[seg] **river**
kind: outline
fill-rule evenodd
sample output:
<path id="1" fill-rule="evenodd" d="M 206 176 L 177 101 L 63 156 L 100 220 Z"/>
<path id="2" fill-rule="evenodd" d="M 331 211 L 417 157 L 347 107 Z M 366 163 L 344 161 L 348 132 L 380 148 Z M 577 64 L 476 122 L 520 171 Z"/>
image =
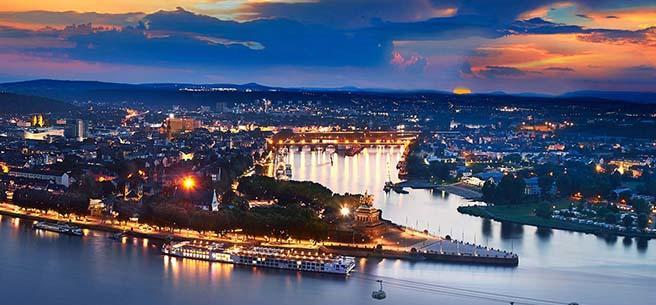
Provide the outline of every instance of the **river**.
<path id="1" fill-rule="evenodd" d="M 258 269 L 163 257 L 153 243 L 144 239 L 128 239 L 122 242 L 111 240 L 106 233 L 90 231 L 83 238 L 31 230 L 31 222 L 5 216 L 0 219 L 0 287 L 3 303 L 17 304 L 274 304 L 500 304 L 493 300 L 472 297 L 472 290 L 584 304 L 642 304 L 652 302 L 656 296 L 656 243 L 619 238 L 606 239 L 591 235 L 555 230 L 538 230 L 531 226 L 508 225 L 459 214 L 456 210 L 457 206 L 468 203 L 465 199 L 439 191 L 411 190 L 409 194 L 384 193 L 381 188 L 388 175 L 396 176 L 395 165 L 401 154 L 400 149 L 370 148 L 355 157 L 334 156 L 332 165 L 326 152 L 294 152 L 290 154 L 294 180 L 312 180 L 323 184 L 335 191 L 357 193 L 368 191 L 375 196 L 375 206 L 383 209 L 383 216 L 394 221 L 456 238 L 514 251 L 520 255 L 520 265 L 516 268 L 462 265 L 394 260 L 360 259 L 355 275 L 347 278 L 318 274 L 298 274 L 285 271 Z M 373 300 L 370 295 L 376 287 L 375 278 L 380 278 L 389 283 L 385 287 L 388 297 L 382 301 Z M 423 282 L 428 288 L 416 289 L 410 281 Z"/>

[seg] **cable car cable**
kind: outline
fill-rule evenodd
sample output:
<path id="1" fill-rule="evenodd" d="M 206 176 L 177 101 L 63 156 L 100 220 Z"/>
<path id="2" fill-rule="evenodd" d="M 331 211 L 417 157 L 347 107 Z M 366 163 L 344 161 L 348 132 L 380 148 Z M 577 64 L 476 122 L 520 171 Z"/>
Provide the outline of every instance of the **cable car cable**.
<path id="1" fill-rule="evenodd" d="M 389 285 L 412 289 L 451 294 L 467 297 L 484 298 L 488 300 L 508 303 L 512 301 L 516 304 L 536 304 L 536 302 L 540 304 L 551 304 L 564 305 L 571 304 L 570 302 L 566 302 L 513 295 L 479 291 L 471 289 L 460 288 L 444 285 L 406 280 L 392 277 L 363 273 L 356 273 L 351 276 L 358 277 L 363 280 L 372 281 L 379 278 L 388 279 L 384 282 Z M 519 302 L 514 300 L 520 300 Z"/>

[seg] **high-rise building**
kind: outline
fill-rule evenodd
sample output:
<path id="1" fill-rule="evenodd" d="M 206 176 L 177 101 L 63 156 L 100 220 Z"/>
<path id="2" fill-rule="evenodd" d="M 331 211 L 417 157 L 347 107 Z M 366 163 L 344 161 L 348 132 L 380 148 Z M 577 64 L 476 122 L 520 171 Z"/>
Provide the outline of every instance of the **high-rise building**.
<path id="1" fill-rule="evenodd" d="M 216 105 L 216 112 L 219 113 L 226 113 L 231 112 L 231 110 L 226 102 L 217 102 Z"/>
<path id="2" fill-rule="evenodd" d="M 83 120 L 81 119 L 77 119 L 79 120 L 76 120 L 75 128 L 75 132 L 74 133 L 75 137 L 78 141 L 82 141 L 88 137 L 88 127 L 87 123 Z"/>

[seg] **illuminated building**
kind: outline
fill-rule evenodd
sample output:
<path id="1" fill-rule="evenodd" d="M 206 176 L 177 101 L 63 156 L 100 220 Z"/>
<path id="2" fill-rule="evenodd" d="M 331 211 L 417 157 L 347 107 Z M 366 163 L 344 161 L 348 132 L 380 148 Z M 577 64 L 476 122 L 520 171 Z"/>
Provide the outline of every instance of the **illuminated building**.
<path id="1" fill-rule="evenodd" d="M 69 188 L 70 182 L 70 176 L 66 173 L 61 173 L 39 171 L 23 170 L 10 170 L 7 174 L 8 176 L 13 177 L 30 179 L 39 180 L 49 181 Z"/>
<path id="2" fill-rule="evenodd" d="M 75 137 L 78 141 L 82 141 L 88 137 L 88 126 L 84 120 L 78 119 L 77 121 L 76 119 L 75 132 Z"/>
<path id="3" fill-rule="evenodd" d="M 188 161 L 193 160 L 194 156 L 194 154 L 193 152 L 191 153 L 180 152 L 180 159 L 183 161 Z"/>
<path id="4" fill-rule="evenodd" d="M 551 132 L 555 130 L 554 126 L 549 124 L 550 123 L 547 123 L 543 124 L 533 124 L 535 125 L 527 124 L 521 125 L 519 129 L 522 131 L 526 131 L 545 132 Z"/>
<path id="5" fill-rule="evenodd" d="M 211 209 L 214 213 L 215 212 L 219 210 L 219 203 L 218 198 L 216 192 L 216 190 L 214 190 L 213 193 L 211 205 Z"/>
<path id="6" fill-rule="evenodd" d="M 24 131 L 23 138 L 29 140 L 36 140 L 43 141 L 49 138 L 54 137 L 63 137 L 65 133 L 64 129 L 48 128 L 36 128 L 34 129 L 29 129 Z"/>
<path id="7" fill-rule="evenodd" d="M 197 120 L 189 118 L 180 118 L 170 117 L 166 119 L 166 120 L 163 126 L 164 131 L 170 136 L 174 136 L 180 133 L 193 130 L 201 127 L 201 122 Z"/>
<path id="8" fill-rule="evenodd" d="M 45 121 L 42 115 L 40 113 L 39 115 L 35 115 L 33 116 L 31 121 L 32 127 L 44 127 L 45 125 Z"/>

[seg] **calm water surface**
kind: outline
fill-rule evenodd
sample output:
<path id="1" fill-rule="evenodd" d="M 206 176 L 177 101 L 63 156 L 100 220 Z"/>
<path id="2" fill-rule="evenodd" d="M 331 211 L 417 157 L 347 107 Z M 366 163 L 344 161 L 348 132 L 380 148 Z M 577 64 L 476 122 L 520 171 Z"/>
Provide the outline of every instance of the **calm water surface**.
<path id="1" fill-rule="evenodd" d="M 520 266 L 516 268 L 487 267 L 392 260 L 360 259 L 357 273 L 348 279 L 320 274 L 302 274 L 162 257 L 153 242 L 141 239 L 128 239 L 122 242 L 112 240 L 103 232 L 90 232 L 83 238 L 33 231 L 30 222 L 4 216 L 0 220 L 0 298 L 2 304 L 292 304 L 498 304 L 492 301 L 420 291 L 389 285 L 385 289 L 389 297 L 382 301 L 372 300 L 370 294 L 376 284 L 369 279 L 372 275 L 386 279 L 393 278 L 455 287 L 563 301 L 577 301 L 582 304 L 648 304 L 656 298 L 656 245 L 654 241 L 642 242 L 620 238 L 609 240 L 590 235 L 553 230 L 540 231 L 533 227 L 501 224 L 459 214 L 455 208 L 468 202 L 456 196 L 424 190 L 412 190 L 409 195 L 384 194 L 382 186 L 388 175 L 388 165 L 392 178 L 396 175 L 395 165 L 401 153 L 398 149 L 373 148 L 353 157 L 335 157 L 332 166 L 328 154 L 321 152 L 295 152 L 291 154 L 294 179 L 320 182 L 337 192 L 369 192 L 375 195 L 375 205 L 383 210 L 383 216 L 394 221 L 456 238 L 514 251 L 520 255 Z"/>

